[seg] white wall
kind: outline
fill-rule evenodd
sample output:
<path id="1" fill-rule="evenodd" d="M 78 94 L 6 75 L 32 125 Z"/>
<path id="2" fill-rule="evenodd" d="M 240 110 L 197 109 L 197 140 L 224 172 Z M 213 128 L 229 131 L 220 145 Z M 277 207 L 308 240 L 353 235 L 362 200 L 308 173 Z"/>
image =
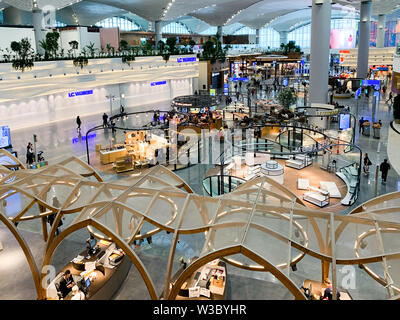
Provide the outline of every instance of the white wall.
<path id="1" fill-rule="evenodd" d="M 168 101 L 179 95 L 188 95 L 193 93 L 193 84 L 197 83 L 198 73 L 198 62 L 183 63 L 176 63 L 179 56 L 175 56 L 167 63 L 160 57 L 138 57 L 127 71 L 127 65 L 121 63 L 121 59 L 98 59 L 90 60 L 90 64 L 80 71 L 79 76 L 70 61 L 60 61 L 36 63 L 33 70 L 29 70 L 21 74 L 12 69 L 11 64 L 0 64 L 0 76 L 4 78 L 0 83 L 0 126 L 7 125 L 13 130 L 45 124 L 51 122 L 74 119 L 77 115 L 84 116 L 106 112 L 108 115 L 110 110 L 110 101 L 105 97 L 111 93 L 116 99 L 112 102 L 114 113 L 118 112 L 121 103 L 127 108 L 138 107 L 138 111 L 143 111 L 143 105 L 153 105 L 157 107 L 158 103 Z M 68 96 L 68 92 L 85 91 L 93 89 L 93 95 L 72 97 Z M 165 85 L 151 86 L 151 82 L 167 81 Z M 54 75 L 50 78 L 45 76 L 50 72 Z M 64 76 L 63 72 L 75 74 Z M 22 76 L 20 80 L 15 80 L 18 75 Z M 125 95 L 121 102 L 121 93 Z M 110 69 L 115 68 L 114 73 Z M 33 78 L 35 74 L 38 78 Z"/>
<path id="2" fill-rule="evenodd" d="M 144 81 L 119 84 L 93 88 L 93 94 L 83 96 L 69 97 L 68 92 L 51 95 L 9 103 L 0 103 L 0 126 L 7 125 L 13 130 L 45 124 L 52 122 L 74 119 L 78 116 L 86 116 L 105 112 L 110 115 L 110 101 L 105 97 L 108 95 L 114 95 L 113 106 L 113 114 L 119 113 L 121 100 L 125 108 L 138 107 L 138 111 L 143 111 L 140 107 L 144 105 L 153 104 L 157 107 L 157 103 L 170 100 L 179 95 L 187 95 L 192 94 L 192 84 L 193 80 L 191 78 L 179 80 L 168 80 L 165 85 L 151 86 L 151 81 Z M 119 99 L 123 93 L 126 97 Z"/>
<path id="3" fill-rule="evenodd" d="M 62 30 L 60 33 L 60 47 L 65 51 L 65 55 L 67 55 L 68 50 L 72 49 L 71 48 L 71 46 L 69 44 L 69 42 L 74 41 L 78 41 L 79 43 L 79 34 L 78 30 Z M 79 46 L 77 52 L 78 54 L 79 52 Z"/>
<path id="4" fill-rule="evenodd" d="M 186 95 L 191 95 L 193 91 L 192 86 L 192 79 L 184 79 L 180 80 L 171 80 L 171 97 L 172 99 L 179 96 Z"/>
<path id="5" fill-rule="evenodd" d="M 96 49 L 100 50 L 101 47 L 100 42 L 100 33 L 88 32 L 86 27 L 80 27 L 75 30 L 60 30 L 60 43 L 61 49 L 65 49 L 65 55 L 71 48 L 69 42 L 76 40 L 79 44 L 77 51 L 77 53 L 80 53 L 84 47 L 90 45 L 90 43 L 94 43 Z"/>
<path id="6" fill-rule="evenodd" d="M 36 51 L 35 37 L 33 28 L 20 28 L 4 27 L 0 27 L 0 49 L 6 50 L 4 49 L 9 48 L 12 41 L 19 41 L 24 38 L 28 38 L 29 39 L 33 49 Z"/>
<path id="7" fill-rule="evenodd" d="M 85 47 L 89 45 L 91 44 L 89 43 L 94 43 L 94 47 L 99 50 L 100 50 L 101 46 L 100 41 L 100 32 L 94 33 L 96 32 L 89 32 L 87 31 L 87 27 L 81 27 L 79 28 L 80 36 L 80 48 L 81 50 Z"/>

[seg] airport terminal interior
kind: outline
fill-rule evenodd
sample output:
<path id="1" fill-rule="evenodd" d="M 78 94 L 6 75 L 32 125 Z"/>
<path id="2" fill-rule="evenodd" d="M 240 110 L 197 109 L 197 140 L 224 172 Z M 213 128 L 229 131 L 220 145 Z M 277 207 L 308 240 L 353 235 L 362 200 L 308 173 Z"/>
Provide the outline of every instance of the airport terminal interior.
<path id="1" fill-rule="evenodd" d="M 90 0 L 0 0 L 0 300 L 400 300 L 400 0 Z"/>

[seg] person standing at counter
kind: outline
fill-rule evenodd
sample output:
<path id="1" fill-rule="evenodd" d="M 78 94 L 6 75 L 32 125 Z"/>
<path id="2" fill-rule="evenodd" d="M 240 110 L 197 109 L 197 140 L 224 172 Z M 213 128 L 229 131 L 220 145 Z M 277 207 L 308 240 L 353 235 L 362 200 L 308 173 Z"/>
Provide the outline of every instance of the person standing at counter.
<path id="1" fill-rule="evenodd" d="M 26 163 L 29 165 L 30 165 L 34 162 L 34 158 L 33 147 L 32 143 L 29 142 L 27 148 L 26 159 L 27 159 Z"/>
<path id="2" fill-rule="evenodd" d="M 72 291 L 73 295 L 71 299 L 72 300 L 85 300 L 85 294 L 81 291 L 80 291 L 78 286 L 76 285 L 75 284 L 72 288 Z"/>
<path id="3" fill-rule="evenodd" d="M 65 297 L 72 291 L 72 287 L 75 286 L 70 270 L 66 270 L 63 277 L 60 282 L 59 287 L 63 297 Z"/>
<path id="4" fill-rule="evenodd" d="M 320 298 L 320 300 L 333 300 L 333 290 L 331 280 L 328 278 L 327 277 L 324 281 L 324 283 L 327 287 L 324 291 L 323 297 L 322 295 Z M 340 293 L 338 289 L 336 293 L 337 295 L 337 300 L 340 300 Z"/>

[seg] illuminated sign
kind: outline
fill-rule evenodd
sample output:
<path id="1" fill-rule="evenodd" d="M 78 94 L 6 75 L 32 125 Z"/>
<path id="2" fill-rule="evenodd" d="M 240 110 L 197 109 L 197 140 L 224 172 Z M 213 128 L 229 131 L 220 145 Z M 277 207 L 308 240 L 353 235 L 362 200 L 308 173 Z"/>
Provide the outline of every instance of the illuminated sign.
<path id="1" fill-rule="evenodd" d="M 321 116 L 321 117 L 325 116 L 329 116 L 338 115 L 339 114 L 339 110 L 332 110 L 330 111 L 318 111 L 316 112 L 316 116 Z"/>
<path id="2" fill-rule="evenodd" d="M 196 62 L 197 60 L 197 58 L 195 57 L 191 57 L 189 58 L 177 58 L 177 62 L 179 63 L 186 62 Z"/>
<path id="3" fill-rule="evenodd" d="M 88 140 L 91 139 L 95 138 L 96 137 L 96 133 L 92 133 L 94 134 L 91 134 L 87 136 Z M 79 138 L 76 137 L 72 139 L 72 143 L 74 144 L 79 142 Z M 82 136 L 81 139 L 81 141 L 86 141 L 86 136 Z"/>
<path id="4" fill-rule="evenodd" d="M 216 89 L 210 89 L 210 94 L 211 96 L 215 96 L 216 94 Z"/>
<path id="5" fill-rule="evenodd" d="M 241 81 L 246 82 L 250 80 L 247 78 L 233 78 L 230 80 L 234 82 Z"/>
<path id="6" fill-rule="evenodd" d="M 340 130 L 346 130 L 350 128 L 350 114 L 340 114 L 339 127 Z"/>
<path id="7" fill-rule="evenodd" d="M 91 95 L 93 94 L 93 90 L 88 90 L 88 91 L 72 92 L 67 95 L 71 98 L 72 97 L 74 97 L 87 95 Z"/>
<path id="8" fill-rule="evenodd" d="M 158 82 L 153 82 L 152 81 L 151 86 L 155 86 L 164 85 L 168 82 L 166 81 L 162 81 Z"/>
<path id="9" fill-rule="evenodd" d="M 360 96 L 362 92 L 362 89 L 360 88 L 356 91 L 355 96 L 355 97 L 357 100 Z"/>

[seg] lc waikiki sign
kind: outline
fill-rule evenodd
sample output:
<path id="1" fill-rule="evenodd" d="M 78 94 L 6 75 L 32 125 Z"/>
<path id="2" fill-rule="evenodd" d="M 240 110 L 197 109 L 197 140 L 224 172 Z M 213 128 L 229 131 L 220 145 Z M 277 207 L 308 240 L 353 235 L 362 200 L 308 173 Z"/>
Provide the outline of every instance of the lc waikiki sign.
<path id="1" fill-rule="evenodd" d="M 177 62 L 179 63 L 188 62 L 196 62 L 197 60 L 197 58 L 195 57 L 190 57 L 188 58 L 177 58 Z"/>
<path id="2" fill-rule="evenodd" d="M 72 92 L 68 93 L 68 95 L 70 98 L 80 96 L 91 95 L 93 94 L 93 90 L 90 90 L 86 91 Z"/>

